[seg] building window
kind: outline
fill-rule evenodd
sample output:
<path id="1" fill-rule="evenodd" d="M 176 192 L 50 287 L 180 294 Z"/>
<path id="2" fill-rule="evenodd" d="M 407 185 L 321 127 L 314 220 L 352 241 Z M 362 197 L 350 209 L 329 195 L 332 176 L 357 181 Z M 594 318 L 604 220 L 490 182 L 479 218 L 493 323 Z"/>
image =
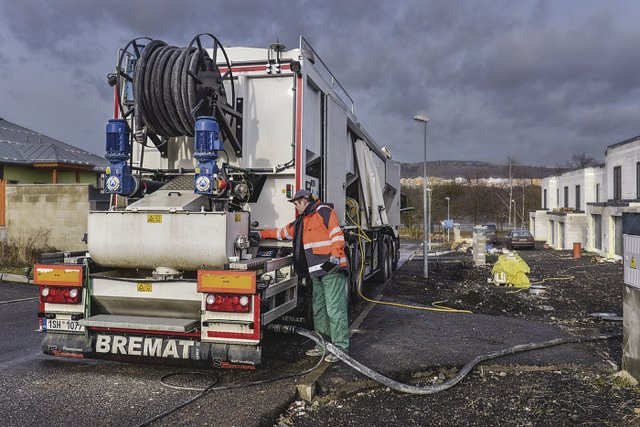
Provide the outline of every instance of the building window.
<path id="1" fill-rule="evenodd" d="M 600 188 L 600 184 L 598 183 L 595 188 L 595 199 L 596 203 L 598 203 L 600 202 L 599 198 Z"/>
<path id="2" fill-rule="evenodd" d="M 580 185 L 576 185 L 575 188 L 575 207 L 576 211 L 581 211 L 581 196 L 580 191 L 581 187 Z"/>
<path id="3" fill-rule="evenodd" d="M 613 168 L 613 198 L 616 200 L 621 200 L 621 166 L 617 166 Z"/>
<path id="4" fill-rule="evenodd" d="M 640 162 L 637 162 L 636 165 L 636 199 L 640 199 Z"/>
<path id="5" fill-rule="evenodd" d="M 569 190 L 568 186 L 565 186 L 564 189 L 564 207 L 567 208 L 569 207 Z"/>
<path id="6" fill-rule="evenodd" d="M 556 191 L 556 207 L 559 208 L 560 206 L 560 198 L 559 187 Z"/>
<path id="7" fill-rule="evenodd" d="M 547 189 L 543 189 L 543 209 L 547 210 Z"/>

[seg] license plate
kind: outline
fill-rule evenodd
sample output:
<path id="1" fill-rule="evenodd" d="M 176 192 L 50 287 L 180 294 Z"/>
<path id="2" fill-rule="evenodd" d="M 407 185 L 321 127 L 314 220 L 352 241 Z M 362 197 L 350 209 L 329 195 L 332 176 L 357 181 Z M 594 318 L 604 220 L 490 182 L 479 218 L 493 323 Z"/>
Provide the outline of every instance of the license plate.
<path id="1" fill-rule="evenodd" d="M 526 242 L 529 240 L 525 239 L 521 239 L 523 238 L 519 239 L 517 239 L 521 242 Z"/>
<path id="2" fill-rule="evenodd" d="M 69 320 L 63 319 L 42 319 L 42 330 L 46 332 L 47 331 L 56 331 L 79 332 L 84 332 L 85 330 L 84 326 L 80 325 L 78 321 Z"/>

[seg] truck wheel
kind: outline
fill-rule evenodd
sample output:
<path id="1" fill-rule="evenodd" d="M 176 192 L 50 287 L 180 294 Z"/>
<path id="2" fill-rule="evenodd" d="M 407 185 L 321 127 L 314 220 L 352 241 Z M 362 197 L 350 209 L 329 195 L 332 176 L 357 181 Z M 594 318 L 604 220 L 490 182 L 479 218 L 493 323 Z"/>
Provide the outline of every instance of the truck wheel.
<path id="1" fill-rule="evenodd" d="M 388 246 L 386 243 L 382 243 L 380 250 L 381 252 L 380 256 L 379 269 L 377 273 L 375 274 L 374 279 L 377 282 L 385 282 L 390 276 L 390 266 L 391 268 L 390 256 Z"/>
<path id="2" fill-rule="evenodd" d="M 361 256 L 359 248 L 356 246 L 353 251 L 349 251 L 350 256 L 349 263 L 349 267 L 348 290 L 350 302 L 354 303 L 360 300 L 360 297 L 358 293 L 358 279 L 360 271 L 361 263 Z"/>
<path id="3" fill-rule="evenodd" d="M 398 266 L 399 258 L 399 248 L 397 245 L 396 241 L 391 244 L 392 252 L 392 262 L 391 271 L 393 271 L 397 270 Z"/>

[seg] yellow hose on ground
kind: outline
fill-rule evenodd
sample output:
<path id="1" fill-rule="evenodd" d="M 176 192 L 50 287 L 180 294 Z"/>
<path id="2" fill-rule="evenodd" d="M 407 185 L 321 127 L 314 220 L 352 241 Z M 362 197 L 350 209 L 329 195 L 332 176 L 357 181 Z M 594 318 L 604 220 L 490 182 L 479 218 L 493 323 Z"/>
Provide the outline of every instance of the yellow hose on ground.
<path id="1" fill-rule="evenodd" d="M 472 311 L 452 308 L 439 305 L 442 301 L 432 303 L 433 307 L 429 307 L 405 304 L 382 301 L 378 301 L 370 299 L 363 295 L 361 289 L 364 267 L 364 250 L 362 242 L 363 238 L 370 242 L 371 241 L 361 228 L 359 218 L 359 208 L 357 202 L 351 198 L 347 198 L 347 215 L 352 222 L 357 228 L 358 243 L 361 256 L 361 261 L 360 270 L 358 276 L 358 283 L 357 287 L 358 295 L 364 300 L 370 303 L 405 308 L 418 310 L 444 312 L 449 313 L 472 313 Z M 356 215 L 357 219 L 352 216 Z"/>
<path id="2" fill-rule="evenodd" d="M 567 277 L 558 277 L 544 278 L 541 280 L 536 282 L 532 282 L 531 285 L 535 285 L 544 283 L 544 282 L 553 280 L 556 281 L 571 280 L 575 279 L 575 276 L 569 276 Z"/>

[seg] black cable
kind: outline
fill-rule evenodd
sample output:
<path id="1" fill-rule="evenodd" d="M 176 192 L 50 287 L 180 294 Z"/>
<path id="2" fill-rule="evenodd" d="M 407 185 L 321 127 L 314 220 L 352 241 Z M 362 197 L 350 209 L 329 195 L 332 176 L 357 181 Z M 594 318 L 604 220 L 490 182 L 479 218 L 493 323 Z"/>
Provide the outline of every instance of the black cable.
<path id="1" fill-rule="evenodd" d="M 318 368 L 323 361 L 326 354 L 326 349 L 325 342 L 322 336 L 314 332 L 308 332 L 316 338 L 317 342 L 321 343 L 323 350 L 322 356 L 316 364 L 312 367 L 299 373 L 284 375 L 279 377 L 256 381 L 245 384 L 239 384 L 217 387 L 215 387 L 217 380 L 207 387 L 203 389 L 196 395 L 182 403 L 137 425 L 137 427 L 141 427 L 148 426 L 157 421 L 179 410 L 214 391 L 218 391 L 241 388 L 264 384 L 279 381 L 286 379 L 305 375 Z M 166 384 L 163 380 L 171 376 L 177 375 L 180 373 L 171 373 L 161 377 L 161 383 L 166 386 Z M 198 374 L 198 372 L 188 372 L 194 374 Z M 201 373 L 207 376 L 211 376 L 209 374 Z"/>

